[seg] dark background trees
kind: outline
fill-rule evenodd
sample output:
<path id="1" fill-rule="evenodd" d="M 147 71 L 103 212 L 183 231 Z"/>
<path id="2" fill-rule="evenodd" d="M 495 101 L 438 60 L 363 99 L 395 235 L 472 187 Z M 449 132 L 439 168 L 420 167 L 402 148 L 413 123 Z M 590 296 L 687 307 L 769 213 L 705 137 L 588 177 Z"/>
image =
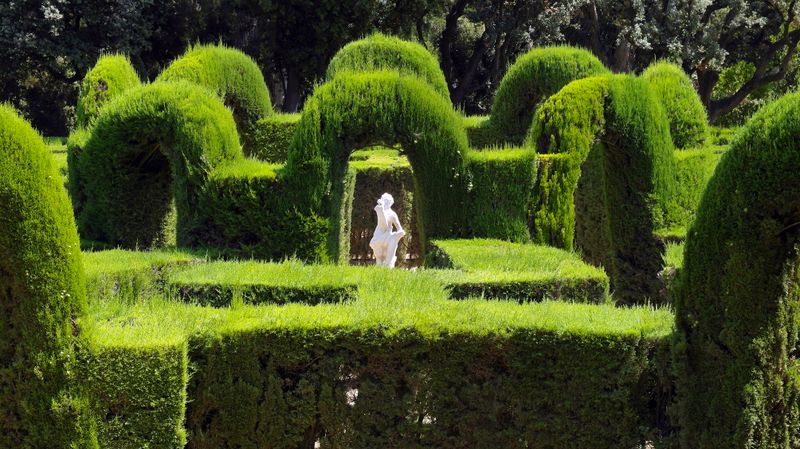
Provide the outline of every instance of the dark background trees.
<path id="1" fill-rule="evenodd" d="M 508 66 L 521 53 L 535 45 L 566 43 L 588 47 L 616 72 L 639 71 L 658 58 L 677 60 L 692 76 L 712 119 L 734 123 L 777 93 L 794 88 L 796 77 L 795 59 L 800 33 L 797 0 L 711 0 L 705 3 L 688 0 L 202 0 L 6 0 L 0 3 L 0 59 L 5 64 L 0 73 L 0 100 L 13 103 L 46 134 L 65 135 L 72 123 L 78 83 L 102 52 L 128 53 L 143 78 L 151 79 L 192 42 L 221 42 L 243 49 L 258 61 L 269 83 L 275 105 L 286 111 L 297 111 L 315 83 L 320 80 L 331 57 L 345 43 L 376 30 L 419 41 L 438 55 L 454 103 L 469 113 L 480 113 L 489 110 L 494 91 Z"/>

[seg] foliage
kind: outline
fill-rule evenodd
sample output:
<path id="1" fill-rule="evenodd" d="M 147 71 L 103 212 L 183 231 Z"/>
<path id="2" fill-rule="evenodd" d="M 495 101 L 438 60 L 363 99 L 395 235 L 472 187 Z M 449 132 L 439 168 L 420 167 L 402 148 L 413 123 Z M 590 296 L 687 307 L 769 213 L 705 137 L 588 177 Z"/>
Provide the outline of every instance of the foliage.
<path id="1" fill-rule="evenodd" d="M 79 128 L 88 126 L 92 123 L 99 113 L 101 106 L 112 98 L 117 96 L 129 89 L 142 84 L 128 57 L 123 55 L 111 54 L 101 56 L 93 68 L 86 74 L 81 85 L 76 111 L 76 124 Z"/>
<path id="2" fill-rule="evenodd" d="M 459 235 L 464 221 L 463 215 L 468 183 L 465 159 L 467 140 L 460 118 L 449 103 L 434 92 L 426 82 L 394 72 L 371 72 L 363 74 L 342 74 L 319 87 L 307 103 L 292 142 L 283 180 L 289 193 L 289 201 L 300 213 L 329 217 L 329 256 L 338 260 L 341 242 L 339 222 L 340 207 L 345 197 L 343 180 L 350 154 L 353 150 L 377 144 L 392 145 L 399 143 L 412 166 L 416 182 L 415 193 L 421 219 L 419 231 L 423 241 L 428 237 Z"/>
<path id="3" fill-rule="evenodd" d="M 559 249 L 545 246 L 513 243 L 500 240 L 471 239 L 467 240 L 436 240 L 432 242 L 427 260 L 430 266 L 450 269 L 436 272 L 436 276 L 450 291 L 451 298 L 463 299 L 475 296 L 490 299 L 504 299 L 522 302 L 549 300 L 561 300 L 575 302 L 603 303 L 608 301 L 608 278 L 603 270 L 584 263 L 579 256 Z"/>
<path id="4" fill-rule="evenodd" d="M 679 399 L 676 411 L 683 446 L 700 449 L 713 447 L 758 448 L 792 447 L 797 440 L 799 384 L 796 359 L 798 311 L 798 216 L 800 192 L 795 177 L 800 167 L 799 127 L 800 95 L 790 94 L 760 110 L 738 135 L 718 166 L 707 187 L 686 242 L 684 264 L 675 290 L 676 330 L 674 353 Z"/>
<path id="5" fill-rule="evenodd" d="M 393 70 L 405 75 L 414 75 L 429 83 L 433 89 L 445 98 L 449 100 L 449 91 L 443 74 L 435 57 L 424 47 L 420 44 L 377 33 L 350 43 L 341 48 L 334 56 L 329 65 L 326 74 L 328 80 L 333 78 L 340 72 L 360 72 L 380 70 Z"/>
<path id="6" fill-rule="evenodd" d="M 574 80 L 596 75 L 605 74 L 609 72 L 596 57 L 586 50 L 563 46 L 535 48 L 516 60 L 509 68 L 498 88 L 492 108 L 491 124 L 506 140 L 517 143 L 522 142 L 531 125 L 534 114 L 539 105 L 549 97 Z"/>
<path id="7" fill-rule="evenodd" d="M 245 147 L 245 154 L 249 157 L 254 157 L 266 162 L 275 163 L 285 163 L 296 125 L 300 118 L 300 114 L 291 114 L 277 113 L 261 119 L 254 124 L 251 134 L 252 143 L 249 147 Z"/>
<path id="8" fill-rule="evenodd" d="M 535 206 L 533 235 L 545 239 L 538 241 L 569 249 L 578 248 L 587 261 L 604 266 L 610 277 L 615 297 L 624 303 L 658 300 L 660 288 L 656 275 L 660 270 L 661 246 L 654 237 L 654 231 L 663 226 L 667 206 L 672 200 L 675 188 L 675 161 L 666 116 L 647 82 L 638 78 L 620 75 L 589 78 L 572 82 L 542 105 L 537 112 L 528 140 L 539 152 L 565 154 L 558 170 L 540 170 L 539 191 Z"/>
<path id="9" fill-rule="evenodd" d="M 670 124 L 670 133 L 674 144 L 677 149 L 686 149 L 702 145 L 708 134 L 708 124 L 706 111 L 697 94 L 691 81 L 683 70 L 677 65 L 662 61 L 650 65 L 641 75 L 649 83 L 659 99 L 665 110 Z"/>
<path id="10" fill-rule="evenodd" d="M 0 104 L 0 207 L 4 211 L 0 220 L 0 271 L 2 278 L 0 325 L 0 446 L 30 448 L 91 447 L 90 427 L 80 418 L 84 404 L 75 384 L 77 319 L 85 311 L 86 298 L 78 238 L 68 199 L 61 180 L 42 138 L 10 107 Z"/>
<path id="11" fill-rule="evenodd" d="M 158 77 L 156 81 L 176 81 L 185 80 L 207 88 L 215 92 L 231 110 L 244 146 L 249 149 L 253 144 L 252 134 L 257 121 L 272 114 L 272 107 L 268 90 L 260 69 L 253 59 L 238 50 L 220 45 L 196 45 L 188 49 L 186 53 L 171 63 Z"/>
<path id="12" fill-rule="evenodd" d="M 191 245 L 201 221 L 198 215 L 199 197 L 211 170 L 224 161 L 243 158 L 231 112 L 208 90 L 187 82 L 157 82 L 130 90 L 104 107 L 91 130 L 81 154 L 75 162 L 85 197 L 84 204 L 78 210 L 78 223 L 82 237 L 128 247 L 158 245 L 164 241 L 165 232 L 176 225 L 178 245 Z M 177 225 L 170 224 L 173 199 L 177 215 Z"/>
<path id="13" fill-rule="evenodd" d="M 526 242 L 530 240 L 528 224 L 536 177 L 537 166 L 536 153 L 531 149 L 504 148 L 484 151 L 471 151 L 468 155 L 468 165 L 472 178 L 472 188 L 469 199 L 469 215 L 466 222 L 471 236 L 503 239 L 519 242 Z"/>
<path id="14" fill-rule="evenodd" d="M 675 193 L 666 208 L 665 218 L 662 229 L 672 229 L 679 228 L 685 230 L 694 221 L 699 204 L 708 182 L 725 150 L 721 147 L 709 146 L 709 147 L 676 152 Z"/>

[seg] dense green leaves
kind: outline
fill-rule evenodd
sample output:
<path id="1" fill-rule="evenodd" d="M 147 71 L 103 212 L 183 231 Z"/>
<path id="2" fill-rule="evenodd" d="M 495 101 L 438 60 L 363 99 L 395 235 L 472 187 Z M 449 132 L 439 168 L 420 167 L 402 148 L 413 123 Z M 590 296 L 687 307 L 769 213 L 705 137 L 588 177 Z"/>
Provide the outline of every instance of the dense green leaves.
<path id="1" fill-rule="evenodd" d="M 670 132 L 675 148 L 684 149 L 700 146 L 705 140 L 708 135 L 708 125 L 706 111 L 689 78 L 683 70 L 677 65 L 665 62 L 659 62 L 652 65 L 640 75 L 648 81 L 665 109 L 670 125 Z"/>
<path id="2" fill-rule="evenodd" d="M 105 55 L 100 58 L 92 69 L 87 73 L 82 82 L 77 105 L 77 123 L 78 128 L 90 125 L 98 115 L 102 105 L 130 88 L 138 86 L 141 82 L 129 59 L 123 55 Z"/>

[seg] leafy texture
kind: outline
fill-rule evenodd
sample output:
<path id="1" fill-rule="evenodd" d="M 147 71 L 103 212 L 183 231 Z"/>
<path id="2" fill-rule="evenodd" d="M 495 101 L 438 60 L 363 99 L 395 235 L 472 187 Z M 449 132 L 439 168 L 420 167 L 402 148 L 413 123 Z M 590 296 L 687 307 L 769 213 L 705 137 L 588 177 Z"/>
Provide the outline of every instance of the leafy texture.
<path id="1" fill-rule="evenodd" d="M 141 84 L 140 79 L 127 56 L 113 54 L 101 56 L 95 65 L 85 76 L 81 84 L 77 107 L 77 126 L 80 128 L 90 125 L 98 115 L 103 104 L 122 93 L 126 90 Z"/>
<path id="2" fill-rule="evenodd" d="M 800 169 L 800 95 L 791 94 L 764 108 L 751 119 L 723 157 L 702 198 L 696 219 L 688 234 L 684 263 L 674 293 L 677 325 L 675 353 L 679 398 L 677 412 L 683 446 L 687 448 L 793 448 L 797 443 L 799 385 L 796 359 L 800 263 L 797 225 L 800 220 L 800 186 L 795 178 Z"/>
<path id="3" fill-rule="evenodd" d="M 649 83 L 663 105 L 670 123 L 670 131 L 675 147 L 679 149 L 691 148 L 701 145 L 709 135 L 707 113 L 689 77 L 679 66 L 666 62 L 659 62 L 649 66 L 641 75 Z"/>

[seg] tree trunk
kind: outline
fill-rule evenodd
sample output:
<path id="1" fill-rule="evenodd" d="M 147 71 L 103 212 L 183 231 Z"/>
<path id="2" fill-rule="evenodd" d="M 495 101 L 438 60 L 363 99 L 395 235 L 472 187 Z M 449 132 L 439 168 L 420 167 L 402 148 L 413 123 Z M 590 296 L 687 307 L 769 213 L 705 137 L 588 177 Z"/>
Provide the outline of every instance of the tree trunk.
<path id="1" fill-rule="evenodd" d="M 458 0 L 452 7 L 446 16 L 445 25 L 440 40 L 440 64 L 449 88 L 452 97 L 454 90 L 454 78 L 452 64 L 452 45 L 456 38 L 458 29 L 458 20 L 464 14 L 464 10 L 469 0 Z"/>
<path id="2" fill-rule="evenodd" d="M 286 74 L 286 88 L 284 94 L 284 98 L 282 110 L 285 112 L 297 112 L 300 100 L 300 85 L 298 76 L 296 70 L 292 67 L 287 67 Z"/>
<path id="3" fill-rule="evenodd" d="M 463 101 L 468 89 L 473 81 L 481 60 L 486 52 L 488 44 L 485 41 L 485 33 L 476 42 L 473 48 L 473 53 L 468 64 L 466 71 L 462 73 L 456 89 L 451 95 L 452 103 L 455 105 L 460 105 Z"/>

